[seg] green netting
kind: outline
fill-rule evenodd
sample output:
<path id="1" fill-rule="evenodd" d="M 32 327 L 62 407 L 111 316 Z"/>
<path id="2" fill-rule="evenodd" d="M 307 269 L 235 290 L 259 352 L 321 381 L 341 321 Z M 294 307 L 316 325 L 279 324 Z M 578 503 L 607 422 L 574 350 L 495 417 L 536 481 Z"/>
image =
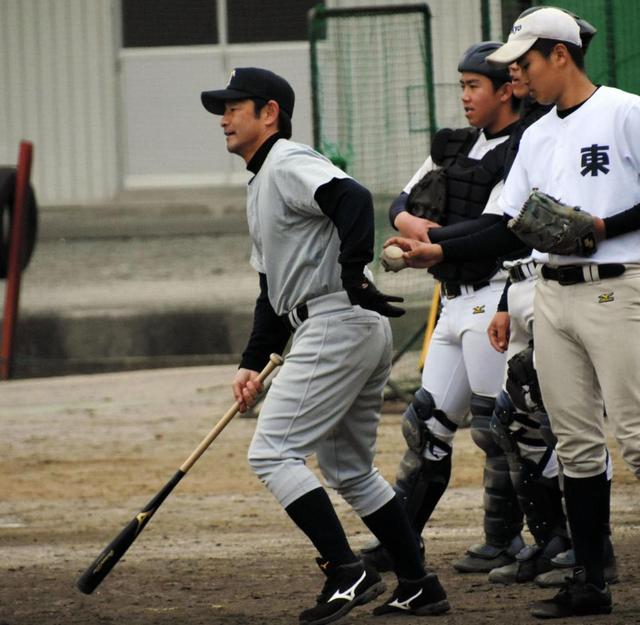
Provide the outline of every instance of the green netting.
<path id="1" fill-rule="evenodd" d="M 431 58 L 430 15 L 426 4 L 350 9 L 326 9 L 320 6 L 312 12 L 310 23 L 311 65 L 315 147 L 373 192 L 376 211 L 376 251 L 380 250 L 383 241 L 393 233 L 387 215 L 389 204 L 404 186 L 416 168 L 416 155 L 427 155 L 435 125 L 434 97 Z M 419 382 L 418 358 L 433 282 L 422 272 L 406 271 L 399 274 L 383 274 L 376 261 L 374 268 L 380 290 L 404 296 L 407 313 L 401 320 L 393 321 L 395 347 L 404 353 L 394 366 L 392 378 L 402 389 L 418 386 Z"/>
<path id="2" fill-rule="evenodd" d="M 398 7 L 370 9 L 316 9 L 311 26 L 311 42 L 315 146 L 375 193 L 395 193 L 406 181 L 407 173 L 414 164 L 416 153 L 425 153 L 430 141 L 430 133 L 435 125 L 433 108 L 430 104 L 433 92 L 430 63 L 429 16 L 425 4 L 414 10 Z"/>

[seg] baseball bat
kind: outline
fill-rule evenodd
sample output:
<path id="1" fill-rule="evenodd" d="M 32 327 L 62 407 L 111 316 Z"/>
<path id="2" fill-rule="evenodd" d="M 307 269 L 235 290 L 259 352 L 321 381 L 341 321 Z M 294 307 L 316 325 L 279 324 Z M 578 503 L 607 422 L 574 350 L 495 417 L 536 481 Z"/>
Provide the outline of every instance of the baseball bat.
<path id="1" fill-rule="evenodd" d="M 435 284 L 428 316 L 423 342 L 419 359 L 419 368 L 421 372 L 425 363 L 431 339 L 438 319 L 441 297 L 441 292 L 440 283 L 436 282 Z"/>
<path id="2" fill-rule="evenodd" d="M 204 452 L 231 420 L 240 409 L 237 400 L 216 424 L 173 476 L 148 503 L 121 531 L 107 546 L 81 576 L 77 583 L 78 590 L 86 594 L 91 594 L 126 552 L 170 493 Z M 281 365 L 283 361 L 282 357 L 276 354 L 271 354 L 269 361 L 257 378 L 262 383 L 270 375 L 275 368 Z"/>

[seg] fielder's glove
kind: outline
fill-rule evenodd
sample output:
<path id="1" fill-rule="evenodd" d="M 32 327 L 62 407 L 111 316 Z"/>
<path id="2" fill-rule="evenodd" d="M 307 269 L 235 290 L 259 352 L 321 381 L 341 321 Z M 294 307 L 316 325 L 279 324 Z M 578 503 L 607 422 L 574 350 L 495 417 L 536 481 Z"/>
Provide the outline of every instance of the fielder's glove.
<path id="1" fill-rule="evenodd" d="M 575 207 L 563 204 L 554 198 L 540 191 L 534 189 L 515 218 L 508 220 L 508 228 L 525 243 L 538 251 L 564 255 L 590 256 L 597 250 L 597 244 L 595 226 L 595 221 L 592 215 Z"/>
<path id="2" fill-rule="evenodd" d="M 359 305 L 363 308 L 375 311 L 384 316 L 391 317 L 399 317 L 405 314 L 406 311 L 402 308 L 390 305 L 389 302 L 404 302 L 402 297 L 386 295 L 382 293 L 363 275 L 356 279 L 343 280 L 343 285 L 348 295 L 350 302 L 355 305 Z"/>

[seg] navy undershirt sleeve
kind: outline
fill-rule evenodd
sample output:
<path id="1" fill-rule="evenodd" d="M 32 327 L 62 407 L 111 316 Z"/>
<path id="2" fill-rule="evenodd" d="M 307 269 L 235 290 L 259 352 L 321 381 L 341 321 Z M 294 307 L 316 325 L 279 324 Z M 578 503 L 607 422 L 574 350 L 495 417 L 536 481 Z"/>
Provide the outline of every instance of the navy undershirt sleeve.
<path id="1" fill-rule="evenodd" d="M 612 216 L 603 219 L 606 229 L 606 238 L 609 239 L 640 229 L 640 203 L 631 208 Z"/>
<path id="2" fill-rule="evenodd" d="M 368 190 L 351 178 L 334 178 L 329 182 L 319 187 L 314 194 L 314 198 L 322 211 L 335 224 L 340 241 L 340 253 L 338 259 L 342 267 L 342 280 L 358 279 L 362 276 L 365 265 L 373 259 L 374 241 L 374 214 L 372 197 Z"/>
<path id="3" fill-rule="evenodd" d="M 268 361 L 271 353 L 282 354 L 285 348 L 291 333 L 284 322 L 275 312 L 268 298 L 268 289 L 266 275 L 259 272 L 260 293 L 256 301 L 254 311 L 253 328 L 247 345 L 241 357 L 240 367 L 256 371 L 261 371 Z"/>
<path id="4" fill-rule="evenodd" d="M 497 307 L 497 312 L 508 312 L 508 291 L 511 285 L 511 281 L 510 278 L 507 278 L 500 300 Z"/>
<path id="5" fill-rule="evenodd" d="M 446 240 L 460 237 L 464 237 L 486 229 L 497 222 L 501 221 L 501 217 L 497 215 L 488 214 L 486 215 L 481 215 L 476 219 L 470 219 L 462 221 L 458 223 L 445 226 L 438 228 L 430 228 L 428 232 L 429 240 L 433 243 L 439 243 Z"/>
<path id="6" fill-rule="evenodd" d="M 448 262 L 468 261 L 500 257 L 507 257 L 519 251 L 523 251 L 524 243 L 507 228 L 508 218 L 505 217 L 482 230 L 466 236 L 440 242 L 443 251 L 444 259 Z"/>
<path id="7" fill-rule="evenodd" d="M 405 212 L 407 210 L 406 207 L 409 195 L 405 192 L 401 192 L 394 200 L 391 205 L 388 212 L 390 223 L 393 228 L 397 230 L 397 229 L 394 223 L 396 218 L 401 212 Z"/>

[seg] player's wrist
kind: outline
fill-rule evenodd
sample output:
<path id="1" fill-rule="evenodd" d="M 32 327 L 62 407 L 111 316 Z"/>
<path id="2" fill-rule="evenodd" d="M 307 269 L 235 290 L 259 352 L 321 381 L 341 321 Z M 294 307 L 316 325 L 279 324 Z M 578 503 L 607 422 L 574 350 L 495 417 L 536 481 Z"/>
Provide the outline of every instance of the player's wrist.
<path id="1" fill-rule="evenodd" d="M 607 232 L 606 221 L 599 217 L 594 217 L 594 227 L 596 235 L 596 239 L 599 241 L 605 240 L 607 237 Z"/>
<path id="2" fill-rule="evenodd" d="M 357 263 L 350 263 L 341 265 L 341 277 L 342 283 L 345 289 L 361 284 L 364 278 L 364 265 Z"/>
<path id="3" fill-rule="evenodd" d="M 411 216 L 406 210 L 403 210 L 395 216 L 393 224 L 396 230 L 400 230 L 403 224 L 407 224 L 410 220 Z"/>

